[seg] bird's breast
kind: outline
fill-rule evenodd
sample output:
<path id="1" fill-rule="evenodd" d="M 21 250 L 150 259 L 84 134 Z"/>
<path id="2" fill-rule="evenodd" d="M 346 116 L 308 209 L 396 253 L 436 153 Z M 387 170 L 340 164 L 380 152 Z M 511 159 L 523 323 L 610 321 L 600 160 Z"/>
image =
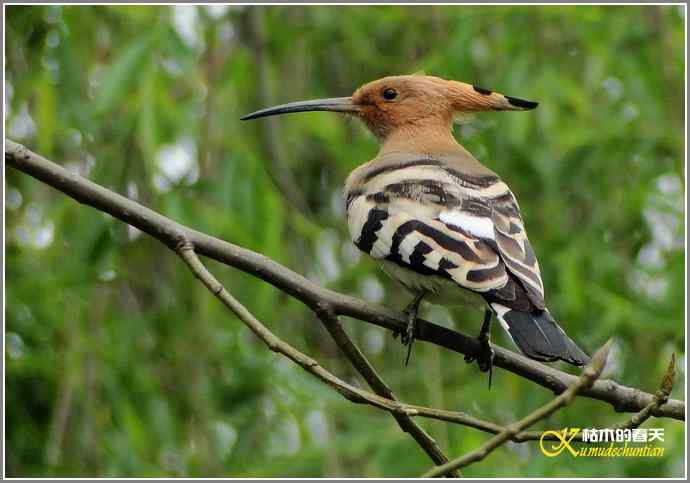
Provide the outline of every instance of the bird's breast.
<path id="1" fill-rule="evenodd" d="M 450 279 L 434 275 L 421 275 L 414 271 L 401 266 L 395 263 L 383 259 L 380 263 L 383 271 L 389 276 L 404 286 L 407 290 L 416 295 L 422 292 L 426 293 L 425 300 L 435 304 L 450 306 L 461 305 L 465 306 L 480 307 L 485 305 L 484 299 L 478 294 L 469 290 L 462 289 Z"/>

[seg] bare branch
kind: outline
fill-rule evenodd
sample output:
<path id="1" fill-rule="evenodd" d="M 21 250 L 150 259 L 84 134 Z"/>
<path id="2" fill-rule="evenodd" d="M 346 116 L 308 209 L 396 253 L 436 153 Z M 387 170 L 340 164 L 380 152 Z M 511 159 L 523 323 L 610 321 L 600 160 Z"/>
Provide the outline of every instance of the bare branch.
<path id="1" fill-rule="evenodd" d="M 147 233 L 173 248 L 183 239 L 193 243 L 196 252 L 260 278 L 316 310 L 318 305 L 325 303 L 332 307 L 336 315 L 347 315 L 395 331 L 400 331 L 406 327 L 407 319 L 403 313 L 373 304 L 323 288 L 287 268 L 264 256 L 184 226 L 101 186 L 66 170 L 16 143 L 5 140 L 5 158 L 7 164 L 38 179 L 83 203 L 105 212 Z M 496 366 L 517 374 L 559 394 L 577 381 L 577 377 L 527 358 L 506 349 L 493 345 Z M 653 394 L 619 384 L 611 380 L 598 380 L 590 387 L 583 389 L 580 395 L 610 403 L 618 412 L 639 412 L 657 400 Z M 479 345 L 475 339 L 459 332 L 419 319 L 417 324 L 416 339 L 429 342 L 463 354 L 478 355 Z M 685 420 L 685 402 L 669 398 L 665 403 L 651 410 L 653 416 Z"/>
<path id="2" fill-rule="evenodd" d="M 521 431 L 552 414 L 559 409 L 571 403 L 579 391 L 592 385 L 599 376 L 604 368 L 611 344 L 610 339 L 603 347 L 596 352 L 578 380 L 564 392 L 548 403 L 533 412 L 521 420 L 509 425 L 500 433 L 492 438 L 480 448 L 441 466 L 434 467 L 422 476 L 427 477 L 436 477 L 445 475 L 451 470 L 463 467 L 483 459 L 494 450 L 504 444 Z"/>

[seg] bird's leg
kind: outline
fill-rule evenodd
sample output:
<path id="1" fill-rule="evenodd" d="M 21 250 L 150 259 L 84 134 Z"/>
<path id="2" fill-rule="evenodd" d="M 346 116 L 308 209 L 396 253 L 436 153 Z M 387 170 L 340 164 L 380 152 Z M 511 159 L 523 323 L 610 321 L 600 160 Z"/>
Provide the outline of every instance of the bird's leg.
<path id="1" fill-rule="evenodd" d="M 408 347 L 405 363 L 406 366 L 409 361 L 416 328 L 416 323 L 420 304 L 426 293 L 426 291 L 422 291 L 417 295 L 403 311 L 407 315 L 408 321 L 405 332 L 401 334 L 401 342 Z M 394 337 L 397 336 L 398 332 L 394 332 Z"/>
<path id="2" fill-rule="evenodd" d="M 469 355 L 465 355 L 465 361 L 469 363 L 473 362 L 476 358 L 479 367 L 482 372 L 489 372 L 489 388 L 491 385 L 494 352 L 490 345 L 490 332 L 493 313 L 488 307 L 485 312 L 484 318 L 478 338 L 480 345 L 480 352 L 476 357 Z"/>

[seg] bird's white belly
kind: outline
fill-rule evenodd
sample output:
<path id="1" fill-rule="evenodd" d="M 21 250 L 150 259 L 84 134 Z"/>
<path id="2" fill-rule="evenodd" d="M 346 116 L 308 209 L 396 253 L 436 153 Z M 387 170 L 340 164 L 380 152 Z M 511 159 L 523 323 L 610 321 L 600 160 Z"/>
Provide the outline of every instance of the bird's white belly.
<path id="1" fill-rule="evenodd" d="M 400 283 L 413 294 L 417 294 L 423 291 L 427 292 L 424 300 L 437 304 L 446 305 L 484 306 L 485 302 L 479 294 L 463 288 L 459 286 L 451 280 L 440 276 L 432 275 L 421 275 L 414 271 L 403 267 L 393 262 L 386 260 L 380 260 L 381 266 L 384 272 Z"/>

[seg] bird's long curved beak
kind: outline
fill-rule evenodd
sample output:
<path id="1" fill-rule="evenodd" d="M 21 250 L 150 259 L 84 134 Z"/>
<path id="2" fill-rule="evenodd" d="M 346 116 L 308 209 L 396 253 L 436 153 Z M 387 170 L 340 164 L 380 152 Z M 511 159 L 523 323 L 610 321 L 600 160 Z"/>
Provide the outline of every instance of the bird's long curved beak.
<path id="1" fill-rule="evenodd" d="M 351 97 L 341 97 L 339 98 L 331 98 L 294 102 L 280 105 L 260 110 L 244 116 L 239 119 L 244 120 L 250 120 L 270 116 L 299 112 L 320 111 L 326 111 L 350 113 L 355 113 L 359 111 L 360 107 L 354 103 Z"/>

